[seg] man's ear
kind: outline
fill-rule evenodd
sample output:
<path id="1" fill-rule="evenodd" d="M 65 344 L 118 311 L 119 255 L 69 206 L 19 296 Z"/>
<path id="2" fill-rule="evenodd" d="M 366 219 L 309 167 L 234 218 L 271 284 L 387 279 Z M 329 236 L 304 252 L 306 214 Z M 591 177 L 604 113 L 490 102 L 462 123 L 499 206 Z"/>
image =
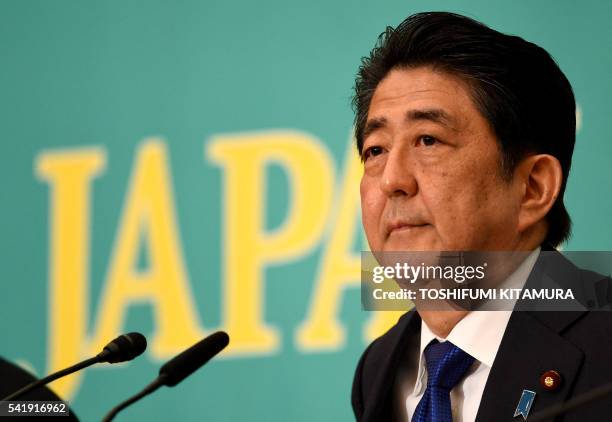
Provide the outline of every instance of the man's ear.
<path id="1" fill-rule="evenodd" d="M 521 186 L 522 196 L 520 207 L 518 226 L 518 230 L 522 232 L 544 219 L 546 215 L 552 207 L 558 197 L 562 183 L 562 170 L 558 159 L 551 155 L 545 154 L 530 155 L 520 162 L 515 172 L 515 178 L 518 175 Z"/>

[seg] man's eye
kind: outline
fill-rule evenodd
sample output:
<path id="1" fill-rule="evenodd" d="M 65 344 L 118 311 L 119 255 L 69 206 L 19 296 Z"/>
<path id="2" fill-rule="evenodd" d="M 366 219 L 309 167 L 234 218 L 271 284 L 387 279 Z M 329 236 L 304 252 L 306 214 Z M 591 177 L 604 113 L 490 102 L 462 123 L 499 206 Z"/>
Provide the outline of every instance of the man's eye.
<path id="1" fill-rule="evenodd" d="M 374 146 L 366 149 L 363 154 L 363 161 L 367 160 L 368 158 L 373 157 L 379 155 L 383 152 L 383 147 Z"/>
<path id="2" fill-rule="evenodd" d="M 431 136 L 427 135 L 423 135 L 418 138 L 418 143 L 422 145 L 427 147 L 432 146 L 439 142 L 437 139 Z"/>

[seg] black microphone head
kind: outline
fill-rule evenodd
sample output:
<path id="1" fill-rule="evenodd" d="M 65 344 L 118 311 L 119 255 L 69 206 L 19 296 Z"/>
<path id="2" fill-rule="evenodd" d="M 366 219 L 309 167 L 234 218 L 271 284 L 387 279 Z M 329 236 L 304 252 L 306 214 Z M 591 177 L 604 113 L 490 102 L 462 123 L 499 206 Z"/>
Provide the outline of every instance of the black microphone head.
<path id="1" fill-rule="evenodd" d="M 222 331 L 218 331 L 207 337 L 175 357 L 161 367 L 159 373 L 159 378 L 165 386 L 175 386 L 188 376 L 198 369 L 227 346 L 229 342 L 229 338 L 228 334 Z"/>
<path id="2" fill-rule="evenodd" d="M 133 333 L 123 334 L 118 337 L 106 345 L 103 350 L 98 356 L 103 361 L 111 363 L 117 363 L 131 360 L 140 355 L 146 350 L 147 344 L 146 338 L 141 334 L 137 332 L 131 332 Z"/>

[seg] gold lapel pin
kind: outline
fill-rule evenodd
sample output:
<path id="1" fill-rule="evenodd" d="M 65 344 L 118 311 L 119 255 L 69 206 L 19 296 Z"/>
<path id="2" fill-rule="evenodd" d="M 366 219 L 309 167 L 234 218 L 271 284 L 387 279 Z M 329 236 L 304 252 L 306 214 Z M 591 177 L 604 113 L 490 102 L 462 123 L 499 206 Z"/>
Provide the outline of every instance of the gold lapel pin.
<path id="1" fill-rule="evenodd" d="M 541 375 L 540 379 L 540 383 L 543 388 L 548 391 L 552 391 L 556 390 L 561 386 L 562 380 L 561 375 L 557 371 L 553 370 L 548 370 Z"/>

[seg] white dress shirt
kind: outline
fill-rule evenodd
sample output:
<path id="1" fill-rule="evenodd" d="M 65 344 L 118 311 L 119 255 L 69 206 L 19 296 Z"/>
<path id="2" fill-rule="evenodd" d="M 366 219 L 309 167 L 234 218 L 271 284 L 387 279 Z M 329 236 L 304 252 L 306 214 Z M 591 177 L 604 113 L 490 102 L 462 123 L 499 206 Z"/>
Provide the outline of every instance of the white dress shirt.
<path id="1" fill-rule="evenodd" d="M 470 422 L 475 420 L 487 380 L 498 350 L 512 311 L 473 311 L 460 320 L 445 339 L 436 336 L 422 320 L 421 324 L 420 347 L 418 358 L 418 367 L 408 370 L 400 384 L 401 394 L 405 399 L 405 405 L 407 420 L 411 420 L 413 414 L 426 389 L 427 381 L 427 370 L 424 355 L 424 348 L 434 339 L 443 342 L 448 340 L 476 359 L 466 375 L 451 392 L 451 404 L 453 416 L 453 422 Z M 503 287 L 511 286 L 522 289 L 540 252 L 540 247 L 532 252 L 510 276 L 502 283 Z M 416 360 L 416 350 L 411 355 Z"/>

